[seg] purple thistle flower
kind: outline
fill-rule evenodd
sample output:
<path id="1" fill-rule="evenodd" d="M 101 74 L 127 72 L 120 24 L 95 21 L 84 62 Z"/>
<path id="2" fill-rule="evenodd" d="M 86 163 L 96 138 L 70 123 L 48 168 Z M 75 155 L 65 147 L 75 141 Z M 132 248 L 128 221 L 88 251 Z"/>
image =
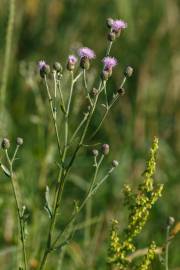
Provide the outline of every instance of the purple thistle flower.
<path id="1" fill-rule="evenodd" d="M 50 66 L 47 64 L 46 63 L 44 60 L 42 60 L 38 62 L 38 66 L 41 78 L 42 77 L 43 78 L 50 73 Z"/>
<path id="2" fill-rule="evenodd" d="M 74 65 L 76 64 L 77 60 L 76 56 L 72 55 L 69 55 L 68 58 L 68 63 Z"/>
<path id="3" fill-rule="evenodd" d="M 81 58 L 94 59 L 96 57 L 95 52 L 91 49 L 87 47 L 83 47 L 78 50 L 78 54 L 80 57 Z"/>
<path id="4" fill-rule="evenodd" d="M 118 63 L 116 58 L 115 57 L 111 57 L 107 56 L 109 57 L 105 57 L 102 61 L 104 65 L 104 70 L 112 70 L 112 68 L 114 68 L 117 64 Z"/>
<path id="5" fill-rule="evenodd" d="M 45 61 L 43 60 L 42 60 L 38 62 L 38 65 L 39 71 L 42 71 L 47 65 Z"/>
<path id="6" fill-rule="evenodd" d="M 127 23 L 122 20 L 113 20 L 113 23 L 112 21 L 111 27 L 114 32 L 118 32 L 122 29 L 128 28 L 127 27 Z"/>

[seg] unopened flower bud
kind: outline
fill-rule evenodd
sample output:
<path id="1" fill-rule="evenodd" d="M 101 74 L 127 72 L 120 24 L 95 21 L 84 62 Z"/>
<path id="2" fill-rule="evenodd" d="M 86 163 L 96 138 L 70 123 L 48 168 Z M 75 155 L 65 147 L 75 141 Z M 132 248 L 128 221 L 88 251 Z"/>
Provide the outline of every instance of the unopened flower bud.
<path id="1" fill-rule="evenodd" d="M 40 70 L 40 75 L 43 79 L 44 78 L 46 74 L 47 76 L 50 72 L 50 66 L 46 64 L 46 65 L 43 66 Z"/>
<path id="2" fill-rule="evenodd" d="M 20 146 L 23 145 L 24 141 L 23 142 L 23 138 L 19 137 L 17 137 L 16 142 L 16 144 Z"/>
<path id="3" fill-rule="evenodd" d="M 89 58 L 86 57 L 82 57 L 80 61 L 80 67 L 86 70 L 88 70 L 90 67 L 90 63 Z"/>
<path id="4" fill-rule="evenodd" d="M 98 90 L 95 88 L 93 88 L 91 92 L 91 96 L 94 97 L 98 94 Z"/>
<path id="5" fill-rule="evenodd" d="M 67 68 L 69 71 L 73 71 L 75 68 L 75 64 L 77 63 L 77 59 L 76 56 L 72 55 L 69 55 L 67 64 Z"/>
<path id="6" fill-rule="evenodd" d="M 171 227 L 172 226 L 174 225 L 175 221 L 174 217 L 169 217 L 167 223 L 167 225 Z"/>
<path id="7" fill-rule="evenodd" d="M 9 139 L 5 138 L 2 140 L 2 141 L 1 145 L 3 149 L 7 149 L 10 148 L 10 143 Z"/>
<path id="8" fill-rule="evenodd" d="M 117 90 L 117 91 L 119 95 L 123 96 L 125 93 L 125 89 L 121 87 Z"/>
<path id="9" fill-rule="evenodd" d="M 108 33 L 108 40 L 110 41 L 114 41 L 116 38 L 116 33 L 115 32 L 112 32 Z"/>
<path id="10" fill-rule="evenodd" d="M 61 73 L 63 69 L 61 63 L 57 62 L 56 61 L 53 65 L 53 68 L 56 72 Z"/>
<path id="11" fill-rule="evenodd" d="M 131 77 L 133 73 L 133 68 L 131 66 L 127 66 L 125 70 L 124 71 L 124 75 L 127 77 Z"/>
<path id="12" fill-rule="evenodd" d="M 106 23 L 108 28 L 111 28 L 113 23 L 113 19 L 111 18 L 107 18 Z"/>
<path id="13" fill-rule="evenodd" d="M 103 144 L 102 147 L 102 151 L 103 155 L 108 155 L 109 153 L 109 145 L 107 144 Z"/>
<path id="14" fill-rule="evenodd" d="M 113 160 L 112 163 L 112 165 L 114 168 L 118 166 L 119 164 L 120 163 L 116 160 Z"/>
<path id="15" fill-rule="evenodd" d="M 93 149 L 92 152 L 93 156 L 96 157 L 98 156 L 99 152 L 97 149 Z"/>

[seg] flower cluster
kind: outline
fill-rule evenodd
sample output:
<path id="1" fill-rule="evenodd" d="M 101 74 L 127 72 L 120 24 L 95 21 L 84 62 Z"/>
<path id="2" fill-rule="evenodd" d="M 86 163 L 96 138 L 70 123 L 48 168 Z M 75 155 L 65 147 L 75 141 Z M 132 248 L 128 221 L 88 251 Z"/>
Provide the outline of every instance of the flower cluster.
<path id="1" fill-rule="evenodd" d="M 102 61 L 104 65 L 104 66 L 102 74 L 102 79 L 104 80 L 108 80 L 108 78 L 112 75 L 112 71 L 113 69 L 117 64 L 118 63 L 116 58 L 114 57 L 106 56 L 108 57 L 105 57 Z"/>
<path id="2" fill-rule="evenodd" d="M 153 260 L 154 260 L 155 255 L 156 245 L 154 241 L 153 241 L 150 246 L 147 253 L 144 257 L 141 262 L 136 268 L 138 270 L 149 270 Z"/>
<path id="3" fill-rule="evenodd" d="M 90 66 L 90 60 L 94 59 L 96 57 L 95 52 L 91 49 L 87 47 L 83 47 L 78 50 L 78 54 L 80 58 L 80 64 L 81 68 L 88 70 Z"/>
<path id="4" fill-rule="evenodd" d="M 108 35 L 108 39 L 111 41 L 113 41 L 118 37 L 120 36 L 121 31 L 125 29 L 126 27 L 127 29 L 127 23 L 122 20 L 117 19 L 115 20 L 111 19 L 113 18 L 108 18 L 107 21 L 107 25 L 109 29 L 110 27 L 110 31 Z"/>
<path id="5" fill-rule="evenodd" d="M 127 258 L 128 253 L 134 251 L 135 249 L 133 242 L 135 237 L 139 235 L 147 221 L 152 207 L 161 195 L 162 193 L 163 185 L 155 185 L 153 177 L 155 172 L 156 166 L 156 156 L 158 148 L 158 139 L 155 137 L 152 146 L 150 150 L 150 155 L 147 161 L 146 169 L 144 173 L 144 178 L 143 182 L 139 186 L 137 192 L 133 192 L 129 185 L 125 185 L 124 189 L 125 201 L 125 205 L 127 205 L 129 212 L 128 225 L 125 231 L 124 240 L 120 241 L 119 233 L 117 232 L 117 228 L 113 224 L 110 238 L 109 259 L 109 263 L 113 264 L 118 265 L 119 269 L 125 269 L 128 263 Z M 152 256 L 152 251 L 154 244 L 150 249 L 140 269 L 144 270 L 149 268 L 144 268 L 151 262 Z"/>

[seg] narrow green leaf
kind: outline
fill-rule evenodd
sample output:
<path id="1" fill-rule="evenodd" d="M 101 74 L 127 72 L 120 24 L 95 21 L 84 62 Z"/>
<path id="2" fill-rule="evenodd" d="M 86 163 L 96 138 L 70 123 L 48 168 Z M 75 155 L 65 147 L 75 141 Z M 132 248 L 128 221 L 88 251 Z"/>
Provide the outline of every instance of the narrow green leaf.
<path id="1" fill-rule="evenodd" d="M 4 165 L 1 163 L 0 165 L 5 175 L 9 177 L 11 176 L 9 169 Z"/>

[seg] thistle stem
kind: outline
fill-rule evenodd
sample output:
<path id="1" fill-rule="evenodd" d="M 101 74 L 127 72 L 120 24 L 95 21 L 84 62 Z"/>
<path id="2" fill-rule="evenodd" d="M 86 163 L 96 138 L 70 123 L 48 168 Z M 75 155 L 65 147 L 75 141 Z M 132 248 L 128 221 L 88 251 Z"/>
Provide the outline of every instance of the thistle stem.
<path id="1" fill-rule="evenodd" d="M 169 259 L 169 237 L 170 227 L 168 224 L 166 231 L 166 239 L 165 254 L 165 270 L 168 270 L 169 269 L 168 265 Z"/>
<path id="2" fill-rule="evenodd" d="M 49 87 L 47 82 L 47 78 L 45 75 L 45 81 L 47 93 L 50 107 L 51 114 L 53 121 L 55 131 L 57 142 L 59 153 L 60 157 L 62 157 L 62 153 L 60 144 L 60 140 L 58 130 L 56 119 L 55 114 L 54 116 L 53 102 L 49 89 Z"/>
<path id="3" fill-rule="evenodd" d="M 111 41 L 110 41 L 106 52 L 106 56 L 109 56 L 112 46 L 113 42 Z"/>
<path id="4" fill-rule="evenodd" d="M 14 180 L 13 164 L 18 150 L 19 148 L 19 146 L 17 146 L 12 159 L 10 159 L 7 149 L 5 151 L 6 157 L 9 167 L 11 183 L 13 194 L 16 206 L 16 209 L 18 214 L 18 218 L 20 230 L 20 237 L 22 245 L 22 250 L 24 265 L 24 269 L 27 270 L 27 259 L 25 243 L 24 227 L 20 209 L 20 203 L 19 203 L 17 194 L 15 185 Z"/>
<path id="5" fill-rule="evenodd" d="M 98 93 L 93 104 L 90 101 L 91 107 L 91 109 L 87 117 L 86 125 L 85 126 L 78 144 L 77 145 L 70 161 L 67 167 L 65 169 L 64 164 L 64 160 L 65 160 L 68 143 L 68 120 L 70 108 L 71 101 L 73 90 L 74 84 L 79 78 L 82 74 L 81 72 L 75 79 L 71 78 L 71 87 L 70 94 L 65 115 L 65 140 L 63 154 L 61 154 L 61 150 L 58 138 L 59 138 L 57 135 L 58 148 L 59 148 L 62 159 L 62 166 L 59 173 L 58 182 L 59 183 L 58 187 L 56 191 L 54 203 L 54 209 L 51 224 L 50 222 L 50 227 L 48 235 L 47 247 L 46 248 L 40 265 L 39 270 L 43 270 L 46 264 L 47 258 L 50 251 L 54 249 L 55 245 L 59 239 L 61 235 L 62 234 L 58 235 L 54 242 L 52 244 L 52 234 L 55 223 L 57 210 L 58 209 L 63 191 L 66 178 L 73 164 L 79 150 L 83 144 L 88 128 L 95 110 L 97 104 L 98 98 L 102 90 L 102 81 L 100 81 L 98 91 Z M 50 105 L 52 117 L 53 117 L 54 124 L 57 122 L 54 119 L 53 112 L 52 101 L 47 82 L 46 75 L 45 77 L 46 87 Z M 74 219 L 74 215 L 71 220 L 67 223 L 70 224 Z M 84 201 L 81 206 L 81 210 L 86 202 L 86 201 Z M 87 87 L 86 80 L 84 80 L 85 86 L 87 90 Z M 110 45 L 109 52 L 110 52 L 111 47 Z M 85 75 L 84 78 L 86 79 Z"/>
<path id="6" fill-rule="evenodd" d="M 88 99 L 91 106 L 92 107 L 93 106 L 92 101 L 89 94 L 88 89 L 86 75 L 86 71 L 84 68 L 83 73 L 83 79 L 86 93 L 86 98 Z"/>
<path id="7" fill-rule="evenodd" d="M 91 141 L 100 129 L 109 112 L 112 107 L 119 98 L 119 94 L 116 94 L 116 95 L 111 102 L 110 105 L 106 106 L 106 110 L 98 126 L 91 136 L 90 135 L 90 139 Z M 124 77 L 122 82 L 120 86 L 121 89 L 124 85 L 126 81 L 126 77 Z"/>

